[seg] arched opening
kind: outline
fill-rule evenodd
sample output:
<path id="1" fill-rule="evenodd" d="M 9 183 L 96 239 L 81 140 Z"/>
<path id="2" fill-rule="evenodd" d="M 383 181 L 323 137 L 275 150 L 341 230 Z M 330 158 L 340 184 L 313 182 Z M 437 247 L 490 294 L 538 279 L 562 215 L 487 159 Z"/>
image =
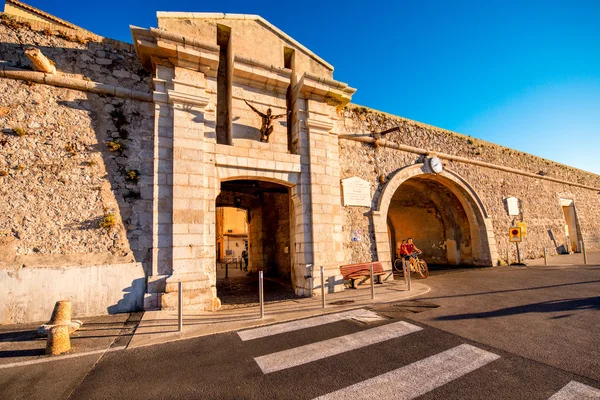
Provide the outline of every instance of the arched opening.
<path id="1" fill-rule="evenodd" d="M 234 179 L 221 182 L 221 190 L 216 200 L 217 227 L 216 231 L 217 273 L 217 294 L 225 307 L 228 304 L 257 303 L 258 299 L 258 272 L 263 270 L 265 278 L 264 288 L 266 301 L 271 300 L 295 297 L 292 281 L 292 236 L 291 225 L 293 210 L 290 201 L 290 187 L 276 182 L 251 179 Z M 224 245 L 229 238 L 229 249 Z"/>
<path id="2" fill-rule="evenodd" d="M 438 174 L 431 173 L 422 163 L 399 170 L 385 186 L 379 198 L 378 209 L 373 214 L 376 229 L 377 253 L 380 261 L 390 262 L 394 259 L 396 246 L 402 239 L 412 238 L 417 247 L 423 251 L 423 257 L 430 265 L 449 266 L 492 266 L 497 256 L 491 222 L 480 200 L 471 187 L 459 176 L 451 171 L 445 170 Z"/>
<path id="3" fill-rule="evenodd" d="M 390 231 L 393 232 L 392 243 L 396 244 L 403 239 L 412 238 L 417 247 L 423 251 L 423 257 L 430 265 L 473 265 L 473 255 L 470 222 L 462 205 L 455 194 L 441 183 L 423 175 L 418 177 L 411 178 L 404 182 L 393 195 L 388 212 L 388 220 L 391 227 Z"/>

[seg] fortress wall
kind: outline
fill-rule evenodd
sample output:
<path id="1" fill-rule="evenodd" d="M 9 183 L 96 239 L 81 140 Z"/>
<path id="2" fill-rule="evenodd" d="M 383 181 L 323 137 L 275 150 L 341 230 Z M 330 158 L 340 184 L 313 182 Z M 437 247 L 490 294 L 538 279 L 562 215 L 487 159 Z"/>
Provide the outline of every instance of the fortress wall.
<path id="1" fill-rule="evenodd" d="M 152 230 L 152 141 L 154 125 L 154 104 L 23 81 L 0 79 L 0 211 L 0 268 L 6 272 L 1 274 L 0 286 L 9 289 L 0 304 L 0 323 L 17 323 L 39 318 L 34 304 L 21 304 L 22 294 L 50 285 L 48 302 L 50 306 L 61 297 L 79 299 L 73 309 L 81 315 L 92 311 L 137 307 L 141 304 L 145 285 L 142 264 L 148 261 Z M 0 59 L 7 65 L 24 69 L 33 67 L 22 51 L 30 45 L 36 46 L 57 65 L 58 74 L 149 92 L 152 87 L 151 79 L 143 72 L 130 44 L 115 45 L 115 41 L 79 43 L 47 32 L 37 31 L 3 17 L 0 21 Z M 76 296 L 77 282 L 65 282 L 65 268 L 77 269 L 78 280 L 89 280 L 89 296 Z M 123 293 L 130 299 L 116 307 L 113 296 L 103 296 L 102 291 L 109 289 L 117 293 L 132 287 L 132 277 L 137 279 L 133 293 Z M 110 214 L 114 215 L 114 227 L 102 228 L 100 223 Z M 122 150 L 110 151 L 107 144 L 110 140 L 120 144 Z M 127 265 L 120 279 L 111 266 Z M 31 268 L 40 269 L 37 273 L 24 274 Z M 133 179 L 127 177 L 128 171 L 135 171 Z M 85 268 L 104 264 L 105 268 Z M 10 290 L 18 287 L 18 293 Z"/>
<path id="2" fill-rule="evenodd" d="M 512 261 L 516 260 L 515 245 L 508 243 L 508 228 L 512 225 L 513 217 L 508 216 L 503 199 L 510 196 L 516 197 L 522 201 L 523 221 L 527 223 L 527 236 L 521 246 L 526 258 L 542 257 L 544 247 L 555 253 L 566 241 L 564 228 L 565 222 L 560 199 L 572 199 L 575 205 L 581 234 L 588 250 L 600 249 L 600 196 L 596 191 L 519 175 L 464 163 L 443 160 L 445 167 L 457 173 L 469 183 L 477 194 L 492 220 L 499 258 L 506 262 L 508 249 Z M 600 187 L 600 176 L 491 143 L 359 106 L 350 105 L 340 112 L 340 134 L 368 134 L 399 126 L 401 131 L 385 135 L 385 139 L 393 142 L 483 161 L 590 186 Z M 377 202 L 383 186 L 378 178 L 382 174 L 389 180 L 398 169 L 420 162 L 420 155 L 348 140 L 340 139 L 340 157 L 342 178 L 357 176 L 370 182 L 373 201 Z M 349 239 L 352 230 L 361 229 L 365 233 L 361 242 L 345 241 L 346 258 L 349 263 L 375 259 L 376 255 L 373 230 L 367 207 L 345 207 L 344 237 Z M 550 230 L 556 242 L 551 239 Z"/>

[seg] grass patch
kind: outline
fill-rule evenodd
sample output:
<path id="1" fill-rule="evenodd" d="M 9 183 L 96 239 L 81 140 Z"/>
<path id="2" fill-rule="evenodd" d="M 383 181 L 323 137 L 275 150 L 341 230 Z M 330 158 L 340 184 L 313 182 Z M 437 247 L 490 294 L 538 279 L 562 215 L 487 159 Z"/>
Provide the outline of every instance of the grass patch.
<path id="1" fill-rule="evenodd" d="M 17 136 L 22 137 L 26 136 L 29 133 L 22 127 L 16 127 L 12 128 L 13 133 Z"/>
<path id="2" fill-rule="evenodd" d="M 113 140 L 106 143 L 106 145 L 110 152 L 115 152 L 122 151 L 124 148 L 123 144 L 121 143 L 117 140 Z"/>
<path id="3" fill-rule="evenodd" d="M 99 225 L 100 228 L 109 230 L 114 228 L 117 224 L 117 220 L 116 215 L 112 213 L 108 213 L 100 220 Z"/>
<path id="4" fill-rule="evenodd" d="M 135 170 L 128 170 L 125 174 L 125 180 L 131 183 L 138 183 L 140 179 L 140 176 L 139 171 Z"/>

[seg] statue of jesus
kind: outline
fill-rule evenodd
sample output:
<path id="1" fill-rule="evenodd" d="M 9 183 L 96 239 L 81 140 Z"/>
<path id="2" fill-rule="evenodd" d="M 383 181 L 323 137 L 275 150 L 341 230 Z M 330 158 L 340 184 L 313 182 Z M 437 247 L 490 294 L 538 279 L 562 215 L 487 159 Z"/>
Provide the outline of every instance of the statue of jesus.
<path id="1" fill-rule="evenodd" d="M 273 120 L 286 116 L 288 114 L 273 115 L 270 107 L 267 109 L 266 114 L 258 110 L 245 100 L 244 100 L 247 105 L 256 113 L 262 118 L 262 122 L 260 130 L 261 134 L 260 142 L 268 143 L 269 137 L 272 133 L 274 128 L 272 124 Z"/>

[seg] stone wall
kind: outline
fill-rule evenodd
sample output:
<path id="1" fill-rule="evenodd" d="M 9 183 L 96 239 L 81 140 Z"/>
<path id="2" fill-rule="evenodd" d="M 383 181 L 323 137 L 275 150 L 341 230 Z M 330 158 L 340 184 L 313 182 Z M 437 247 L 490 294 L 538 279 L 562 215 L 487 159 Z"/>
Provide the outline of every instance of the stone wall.
<path id="1" fill-rule="evenodd" d="M 0 269 L 42 268 L 54 271 L 53 267 L 71 265 L 83 266 L 148 262 L 152 228 L 151 200 L 152 168 L 153 104 L 28 82 L 0 78 L 0 261 Z M 89 80 L 151 93 L 152 81 L 141 68 L 131 45 L 108 40 L 101 42 L 86 42 L 83 38 L 68 37 L 50 28 L 35 30 L 27 24 L 3 16 L 0 20 L 0 58 L 6 65 L 31 70 L 32 65 L 22 50 L 29 46 L 37 47 L 56 64 L 58 75 Z M 104 279 L 96 272 L 89 279 L 99 282 Z M 103 268 L 106 274 L 115 273 L 109 268 Z M 145 278 L 140 267 L 138 278 Z"/>
<path id="2" fill-rule="evenodd" d="M 508 216 L 503 198 L 514 196 L 521 200 L 523 212 L 523 221 L 527 223 L 527 235 L 522 246 L 526 258 L 540 257 L 545 246 L 555 251 L 566 241 L 564 230 L 565 221 L 559 199 L 565 198 L 574 200 L 582 236 L 589 250 L 600 249 L 600 197 L 595 191 L 566 184 L 562 184 L 453 161 L 444 161 L 445 168 L 452 170 L 465 179 L 473 188 L 493 221 L 493 228 L 500 260 L 506 261 L 508 250 L 512 261 L 516 260 L 515 245 L 508 243 L 508 229 L 513 223 L 513 217 Z M 438 152 L 461 156 L 567 181 L 600 188 L 600 176 L 477 139 L 355 105 L 350 105 L 340 112 L 338 124 L 340 133 L 355 135 L 366 135 L 399 126 L 401 131 L 385 135 L 385 140 Z M 399 169 L 422 161 L 421 155 L 354 141 L 340 139 L 341 178 L 357 176 L 370 182 L 374 206 L 378 200 L 385 181 L 392 177 Z M 374 233 L 368 207 L 345 207 L 344 233 L 346 258 L 348 262 L 359 262 L 376 258 L 376 249 L 374 243 Z M 361 242 L 353 242 L 349 240 L 352 229 L 362 228 L 365 233 Z M 550 230 L 555 241 L 551 239 Z"/>

